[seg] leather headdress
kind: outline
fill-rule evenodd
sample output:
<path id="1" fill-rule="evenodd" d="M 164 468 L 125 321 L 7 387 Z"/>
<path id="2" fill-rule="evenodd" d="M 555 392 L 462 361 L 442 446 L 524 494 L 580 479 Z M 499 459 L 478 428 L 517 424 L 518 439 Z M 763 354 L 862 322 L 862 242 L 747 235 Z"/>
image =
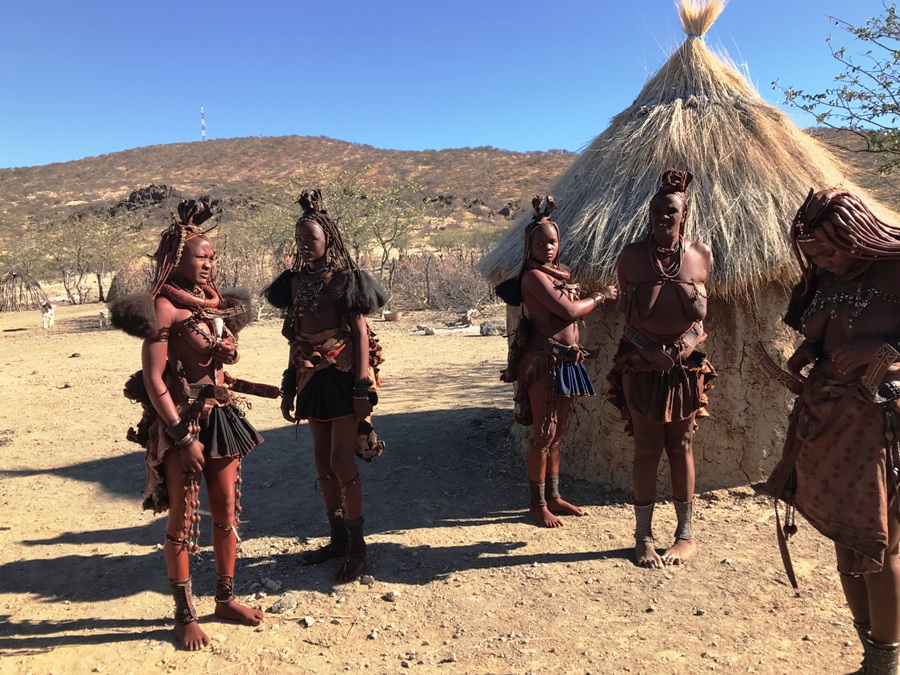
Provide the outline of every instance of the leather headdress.
<path id="1" fill-rule="evenodd" d="M 656 194 L 680 193 L 684 194 L 693 180 L 693 176 L 690 172 L 676 169 L 667 169 L 661 178 L 660 186 Z"/>

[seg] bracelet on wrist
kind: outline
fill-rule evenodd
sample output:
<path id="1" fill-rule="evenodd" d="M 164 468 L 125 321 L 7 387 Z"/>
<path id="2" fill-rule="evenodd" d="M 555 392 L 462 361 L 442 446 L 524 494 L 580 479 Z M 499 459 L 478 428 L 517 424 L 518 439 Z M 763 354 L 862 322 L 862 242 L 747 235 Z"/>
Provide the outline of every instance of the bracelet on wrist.
<path id="1" fill-rule="evenodd" d="M 174 443 L 176 448 L 183 449 L 190 447 L 197 439 L 197 434 L 190 433 L 184 438 Z"/>
<path id="2" fill-rule="evenodd" d="M 282 394 L 285 399 L 293 399 L 297 393 L 297 379 L 296 381 L 297 372 L 295 367 L 291 366 L 284 370 L 282 377 L 281 388 Z"/>
<path id="3" fill-rule="evenodd" d="M 368 393 L 374 383 L 368 378 L 359 379 L 354 382 L 353 391 L 353 398 L 361 398 L 368 395 Z"/>
<path id="4" fill-rule="evenodd" d="M 179 418 L 167 427 L 166 434 L 175 442 L 181 441 L 191 434 L 190 428 L 188 426 L 184 421 Z"/>

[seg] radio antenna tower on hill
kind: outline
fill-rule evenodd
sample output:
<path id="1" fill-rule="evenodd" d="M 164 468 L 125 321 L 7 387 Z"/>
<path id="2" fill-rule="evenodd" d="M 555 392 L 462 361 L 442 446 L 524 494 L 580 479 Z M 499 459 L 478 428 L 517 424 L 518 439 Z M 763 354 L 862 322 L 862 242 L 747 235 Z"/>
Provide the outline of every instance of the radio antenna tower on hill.
<path id="1" fill-rule="evenodd" d="M 206 141 L 206 128 L 203 103 L 200 107 L 201 123 L 201 141 Z"/>

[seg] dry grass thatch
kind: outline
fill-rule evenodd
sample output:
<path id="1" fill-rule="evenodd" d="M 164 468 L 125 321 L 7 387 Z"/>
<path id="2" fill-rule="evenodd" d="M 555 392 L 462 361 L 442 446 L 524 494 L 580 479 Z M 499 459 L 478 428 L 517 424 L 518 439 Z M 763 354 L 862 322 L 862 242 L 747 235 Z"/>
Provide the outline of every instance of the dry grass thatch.
<path id="1" fill-rule="evenodd" d="M 725 0 L 681 0 L 679 12 L 688 37 L 641 91 L 632 105 L 616 116 L 550 190 L 561 207 L 555 215 L 562 234 L 562 257 L 581 281 L 614 281 L 616 257 L 625 245 L 645 237 L 649 202 L 665 169 L 672 167 L 690 170 L 696 178 L 689 191 L 689 212 L 686 235 L 710 243 L 716 260 L 712 281 L 714 290 L 722 297 L 736 300 L 768 282 L 793 283 L 799 275 L 787 241 L 788 224 L 809 189 L 841 185 L 873 201 L 848 179 L 850 170 L 776 108 L 766 103 L 729 61 L 710 52 L 702 36 L 725 6 Z M 480 264 L 479 270 L 495 284 L 517 272 L 520 264 L 523 217 Z M 888 221 L 896 220 L 884 207 L 872 206 Z"/>
<path id="2" fill-rule="evenodd" d="M 112 302 L 117 299 L 132 293 L 145 292 L 149 289 L 152 281 L 154 266 L 152 258 L 148 256 L 139 256 L 131 260 L 116 273 L 110 285 L 106 298 L 107 302 Z"/>
<path id="3" fill-rule="evenodd" d="M 9 270 L 0 275 L 0 312 L 6 312 L 36 309 L 49 299 L 47 294 L 33 277 L 19 270 Z"/>

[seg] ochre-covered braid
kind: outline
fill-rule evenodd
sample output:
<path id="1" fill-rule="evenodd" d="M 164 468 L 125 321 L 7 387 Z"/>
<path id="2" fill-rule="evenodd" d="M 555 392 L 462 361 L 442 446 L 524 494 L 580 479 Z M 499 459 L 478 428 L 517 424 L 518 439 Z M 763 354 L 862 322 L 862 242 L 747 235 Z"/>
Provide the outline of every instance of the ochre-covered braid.
<path id="1" fill-rule="evenodd" d="M 860 260 L 871 261 L 882 259 L 900 259 L 900 230 L 892 228 L 877 218 L 859 197 L 844 189 L 832 188 L 814 193 L 811 191 L 792 222 L 790 232 L 792 249 L 803 274 L 807 287 L 815 273 L 815 265 L 802 254 L 798 245 L 800 241 L 816 239 L 845 254 Z"/>
<path id="2" fill-rule="evenodd" d="M 348 270 L 353 270 L 357 268 L 343 241 L 339 228 L 329 215 L 323 204 L 322 192 L 318 189 L 308 189 L 303 191 L 297 201 L 303 209 L 303 213 L 297 222 L 307 221 L 315 223 L 323 230 L 326 238 L 326 250 L 329 257 L 335 262 L 338 267 Z M 296 255 L 293 267 L 295 271 L 300 269 L 301 263 L 299 255 Z"/>
<path id="3" fill-rule="evenodd" d="M 206 233 L 215 228 L 204 231 L 199 226 L 213 215 L 208 204 L 201 200 L 183 200 L 172 214 L 172 223 L 166 230 L 161 233 L 160 243 L 154 256 L 156 264 L 156 268 L 150 290 L 151 296 L 156 297 L 163 285 L 178 265 L 186 241 L 198 236 L 206 238 Z"/>

